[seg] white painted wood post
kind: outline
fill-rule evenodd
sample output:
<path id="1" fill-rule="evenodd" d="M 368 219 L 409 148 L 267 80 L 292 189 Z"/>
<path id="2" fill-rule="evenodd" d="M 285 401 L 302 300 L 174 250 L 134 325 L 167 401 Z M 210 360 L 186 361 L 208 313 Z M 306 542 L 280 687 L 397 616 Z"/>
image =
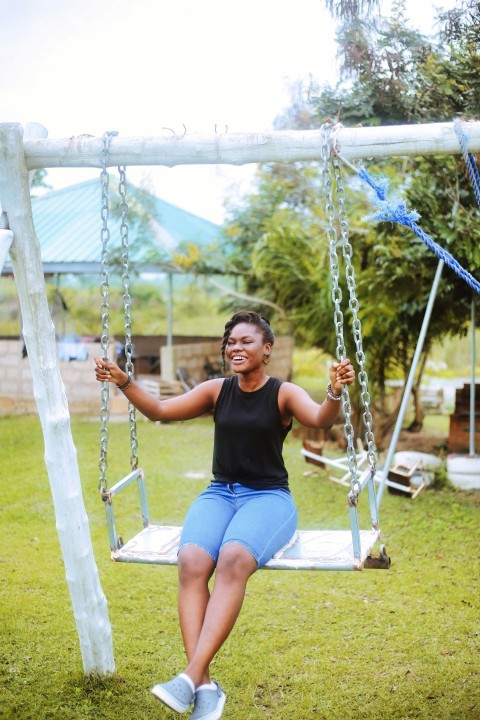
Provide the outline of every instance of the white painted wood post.
<path id="1" fill-rule="evenodd" d="M 80 644 L 84 673 L 103 675 L 114 671 L 113 646 L 106 600 L 100 584 L 91 542 L 88 519 L 83 501 L 76 451 L 72 438 L 68 405 L 57 358 L 54 328 L 47 302 L 40 248 L 33 225 L 28 176 L 24 155 L 23 130 L 19 124 L 0 124 L 0 200 L 14 238 L 10 252 L 22 316 L 23 332 L 33 377 L 34 393 L 45 440 L 45 458 L 55 509 L 56 523 Z"/>
<path id="2" fill-rule="evenodd" d="M 0 273 L 1 275 L 7 254 L 8 254 L 13 241 L 13 232 L 6 227 L 8 227 L 7 216 L 3 211 L 0 204 Z M 42 139 L 47 136 L 47 132 L 44 127 L 36 123 L 29 123 L 25 128 L 24 135 L 24 139 Z M 29 171 L 29 187 L 31 187 L 35 171 Z"/>
<path id="3" fill-rule="evenodd" d="M 152 137 L 113 137 L 109 151 L 109 165 L 148 166 L 153 165 L 170 166 L 193 164 L 224 164 L 241 165 L 250 163 L 306 161 L 321 160 L 323 136 L 320 129 L 305 131 L 279 131 L 267 133 L 239 133 L 205 136 L 188 133 L 180 136 Z M 457 154 L 461 152 L 453 123 L 431 123 L 396 126 L 353 128 L 340 128 L 336 135 L 342 155 L 348 159 L 411 155 L 440 154 Z M 63 167 L 101 167 L 103 141 L 101 137 L 82 136 L 61 139 L 31 140 L 25 142 L 25 156 L 28 169 Z M 474 121 L 462 124 L 469 138 L 469 151 L 474 152 L 480 150 L 480 122 Z"/>

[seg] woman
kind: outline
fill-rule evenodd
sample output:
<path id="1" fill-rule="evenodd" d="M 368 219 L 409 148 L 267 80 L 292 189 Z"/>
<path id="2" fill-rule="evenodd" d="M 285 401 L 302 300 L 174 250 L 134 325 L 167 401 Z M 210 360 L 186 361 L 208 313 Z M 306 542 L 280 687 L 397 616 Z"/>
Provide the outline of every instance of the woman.
<path id="1" fill-rule="evenodd" d="M 224 368 L 227 359 L 234 374 L 232 377 L 207 380 L 180 397 L 159 401 L 143 390 L 112 362 L 96 357 L 96 380 L 114 382 L 138 410 L 153 421 L 188 420 L 213 410 L 215 425 L 212 483 L 193 503 L 186 517 L 179 546 L 178 561 L 179 584 L 178 607 L 181 631 L 188 662 L 185 670 L 171 681 L 155 685 L 151 692 L 171 709 L 184 713 L 194 703 L 192 720 L 219 720 L 227 697 L 219 685 L 211 680 L 209 672 L 210 663 L 231 632 L 241 609 L 248 578 L 291 539 L 297 529 L 297 511 L 288 487 L 288 476 L 282 457 L 283 443 L 292 426 L 293 417 L 307 427 L 331 428 L 339 413 L 342 387 L 354 381 L 355 373 L 348 359 L 332 363 L 326 399 L 319 405 L 299 386 L 267 376 L 266 369 L 274 342 L 274 335 L 267 320 L 252 311 L 239 311 L 226 323 L 221 350 Z M 215 571 L 215 582 L 210 595 L 209 581 Z"/>

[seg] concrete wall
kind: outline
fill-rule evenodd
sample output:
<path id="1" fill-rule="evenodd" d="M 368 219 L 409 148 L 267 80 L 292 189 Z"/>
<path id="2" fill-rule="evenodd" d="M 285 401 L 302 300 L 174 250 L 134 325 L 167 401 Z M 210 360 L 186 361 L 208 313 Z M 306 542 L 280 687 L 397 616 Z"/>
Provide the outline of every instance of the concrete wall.
<path id="1" fill-rule="evenodd" d="M 33 386 L 29 362 L 27 358 L 22 358 L 23 343 L 18 340 L 1 340 L 0 345 L 0 415 L 21 414 L 36 410 L 36 405 L 33 396 Z"/>
<path id="2" fill-rule="evenodd" d="M 32 375 L 28 358 L 22 358 L 23 342 L 17 339 L 0 339 L 0 416 L 12 415 L 37 412 L 33 391 Z M 93 369 L 95 355 L 103 355 L 99 343 L 86 343 L 88 350 L 88 361 L 59 361 L 61 375 L 65 386 L 68 403 L 71 413 L 99 415 L 100 406 L 100 384 L 96 381 Z M 187 367 L 192 378 L 199 382 L 205 379 L 204 365 L 208 356 L 219 359 L 219 340 L 199 340 L 193 343 L 173 346 L 172 368 Z M 283 380 L 290 379 L 292 370 L 293 340 L 288 337 L 278 337 L 275 342 L 267 372 Z M 113 414 L 127 412 L 127 405 L 123 394 L 110 385 L 111 410 Z M 166 352 L 166 348 L 159 348 L 162 353 Z M 162 356 L 162 368 L 165 361 Z"/>
<path id="3" fill-rule="evenodd" d="M 33 394 L 33 383 L 29 360 L 22 357 L 23 341 L 11 340 L 0 340 L 0 415 L 21 414 L 37 411 L 35 400 Z M 59 361 L 61 375 L 66 389 L 67 398 L 71 412 L 98 414 L 100 405 L 100 384 L 96 381 L 93 369 L 93 356 L 102 354 L 99 343 L 87 343 L 88 351 L 88 361 Z"/>

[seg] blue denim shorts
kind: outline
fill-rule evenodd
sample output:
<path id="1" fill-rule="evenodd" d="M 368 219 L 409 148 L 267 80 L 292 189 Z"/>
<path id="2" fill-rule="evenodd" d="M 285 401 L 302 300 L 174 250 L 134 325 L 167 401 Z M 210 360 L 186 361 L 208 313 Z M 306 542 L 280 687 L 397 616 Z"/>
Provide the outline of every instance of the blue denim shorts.
<path id="1" fill-rule="evenodd" d="M 216 564 L 220 548 L 227 543 L 234 542 L 241 544 L 254 556 L 259 568 L 263 565 L 292 538 L 297 528 L 297 511 L 291 493 L 286 489 L 253 490 L 238 483 L 228 484 L 214 482 L 193 502 L 186 516 L 180 541 L 179 549 L 186 545 L 192 544 L 205 550 Z"/>

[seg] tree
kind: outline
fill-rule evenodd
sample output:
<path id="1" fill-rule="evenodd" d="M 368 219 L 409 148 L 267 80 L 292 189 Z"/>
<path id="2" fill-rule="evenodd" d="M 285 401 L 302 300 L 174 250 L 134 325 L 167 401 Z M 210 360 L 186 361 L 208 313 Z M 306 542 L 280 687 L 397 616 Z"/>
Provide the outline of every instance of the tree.
<path id="1" fill-rule="evenodd" d="M 32 191 L 32 195 L 34 195 L 36 187 L 37 188 L 47 189 L 45 190 L 51 189 L 51 186 L 46 182 L 48 173 L 46 169 L 38 169 L 34 171 L 32 180 L 31 185 Z"/>
<path id="2" fill-rule="evenodd" d="M 298 121 L 300 127 L 319 126 L 327 117 L 338 112 L 342 121 L 351 123 L 381 124 L 450 119 L 466 111 L 471 114 L 479 105 L 480 87 L 478 31 L 480 14 L 479 2 L 465 1 L 453 19 L 444 13 L 442 43 L 438 46 L 407 27 L 404 2 L 397 0 L 391 18 L 383 21 L 367 16 L 349 15 L 339 30 L 339 43 L 344 59 L 341 80 L 335 88 L 321 88 L 310 83 L 303 98 L 296 85 L 293 106 L 277 123 L 277 127 Z M 331 307 L 328 297 L 328 264 L 326 260 L 323 211 L 319 203 L 320 172 L 315 165 L 298 165 L 294 168 L 274 165 L 260 169 L 257 188 L 242 206 L 233 210 L 226 230 L 237 249 L 231 256 L 236 266 L 243 269 L 246 285 L 252 289 L 267 286 L 270 299 L 282 306 L 295 323 L 296 337 L 331 351 Z M 382 223 L 378 227 L 356 220 L 351 231 L 366 350 L 372 367 L 371 375 L 381 389 L 394 372 L 408 372 L 438 260 L 420 241 L 405 230 Z M 424 229 L 446 247 L 468 271 L 474 272 L 479 266 L 480 233 L 474 220 L 476 211 L 475 199 L 465 178 L 462 163 L 456 158 L 418 158 L 377 163 L 369 168 L 390 176 L 409 204 L 420 212 Z M 434 341 L 448 334 L 465 333 L 471 294 L 461 279 L 446 270 L 425 345 L 426 354 Z M 351 180 L 352 193 L 347 200 L 350 217 L 363 217 L 371 209 L 359 190 L 359 180 Z"/>
<path id="3" fill-rule="evenodd" d="M 229 267 L 242 279 L 247 294 L 268 299 L 283 309 L 283 315 L 287 314 L 290 321 L 283 330 L 290 330 L 293 322 L 301 338 L 311 340 L 308 330 L 312 310 L 308 299 L 319 296 L 322 274 L 317 273 L 319 265 L 325 265 L 326 254 L 321 242 L 324 225 L 322 210 L 318 200 L 321 189 L 321 173 L 315 164 L 292 163 L 261 166 L 258 171 L 256 192 L 247 198 L 245 203 L 238 207 L 231 208 L 229 221 L 226 226 L 226 234 L 231 248 L 228 258 Z M 235 309 L 239 305 L 231 302 L 228 309 Z M 323 253 L 323 259 L 318 257 L 318 253 Z"/>

